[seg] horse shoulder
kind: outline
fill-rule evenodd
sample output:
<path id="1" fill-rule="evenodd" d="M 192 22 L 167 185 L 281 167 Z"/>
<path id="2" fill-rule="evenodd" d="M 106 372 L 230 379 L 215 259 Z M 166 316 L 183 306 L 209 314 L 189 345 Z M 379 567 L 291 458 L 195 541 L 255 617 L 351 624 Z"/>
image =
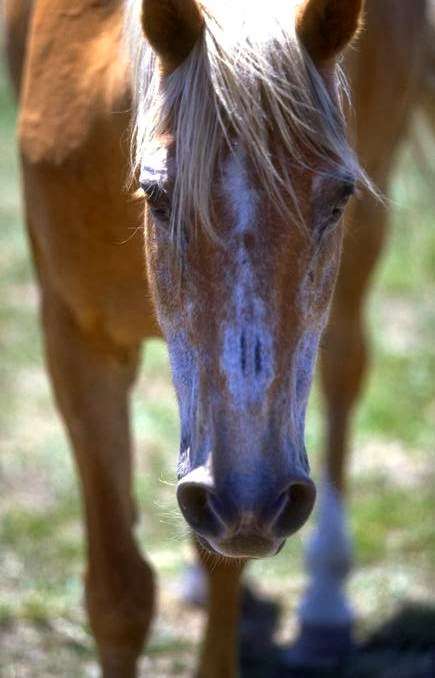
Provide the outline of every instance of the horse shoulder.
<path id="1" fill-rule="evenodd" d="M 117 128 L 116 113 L 126 111 L 129 107 L 129 88 L 127 64 L 122 52 L 122 2 L 96 3 L 91 0 L 81 0 L 72 4 L 67 0 L 60 0 L 55 8 L 51 0 L 37 0 L 28 43 L 28 53 L 19 120 L 19 137 L 22 154 L 28 163 L 35 164 L 61 165 L 90 145 L 97 130 L 105 127 L 109 135 L 112 123 Z"/>

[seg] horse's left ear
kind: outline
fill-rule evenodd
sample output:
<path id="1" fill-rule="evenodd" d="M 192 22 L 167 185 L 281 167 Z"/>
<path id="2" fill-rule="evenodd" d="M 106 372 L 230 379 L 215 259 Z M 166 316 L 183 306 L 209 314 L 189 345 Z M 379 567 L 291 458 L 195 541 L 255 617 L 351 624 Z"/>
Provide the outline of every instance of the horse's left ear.
<path id="1" fill-rule="evenodd" d="M 364 0 L 303 0 L 297 14 L 296 27 L 299 38 L 313 60 L 319 66 L 332 62 L 347 46 L 361 26 Z"/>
<path id="2" fill-rule="evenodd" d="M 145 36 L 161 60 L 164 70 L 169 71 L 174 70 L 189 54 L 201 33 L 203 25 L 203 18 L 196 0 L 142 0 L 142 23 Z"/>

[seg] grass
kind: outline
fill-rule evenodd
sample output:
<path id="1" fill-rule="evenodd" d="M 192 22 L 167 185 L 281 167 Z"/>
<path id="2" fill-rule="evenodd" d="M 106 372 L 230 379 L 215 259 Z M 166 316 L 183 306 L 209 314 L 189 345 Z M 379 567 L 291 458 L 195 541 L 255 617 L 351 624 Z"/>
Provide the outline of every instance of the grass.
<path id="1" fill-rule="evenodd" d="M 81 575 L 84 559 L 79 497 L 69 450 L 52 401 L 43 366 L 42 345 L 37 315 L 37 300 L 19 201 L 19 178 L 14 141 L 14 108 L 4 77 L 0 76 L 0 484 L 0 674 L 7 676 L 95 676 L 95 654 L 81 606 Z M 364 627 L 370 629 L 408 598 L 435 604 L 434 466 L 430 459 L 435 447 L 435 254 L 434 205 L 430 182 L 415 165 L 410 149 L 404 149 L 394 185 L 394 210 L 391 242 L 377 274 L 368 317 L 374 340 L 374 367 L 356 418 L 351 500 L 351 524 L 355 539 L 356 569 L 349 589 Z M 190 551 L 184 528 L 176 508 L 173 485 L 178 441 L 178 419 L 164 343 L 152 340 L 144 349 L 143 369 L 133 402 L 137 457 L 136 493 L 143 517 L 137 535 L 158 570 L 163 585 L 159 616 L 143 664 L 143 672 L 163 676 L 189 675 L 201 626 L 201 612 L 184 609 L 177 600 L 176 585 Z M 278 598 L 285 608 L 280 638 L 289 640 L 294 630 L 294 610 L 304 583 L 301 538 L 297 536 L 275 560 L 255 563 L 250 576 L 261 590 Z M 318 469 L 321 434 L 320 396 L 315 390 L 311 402 L 307 439 Z"/>

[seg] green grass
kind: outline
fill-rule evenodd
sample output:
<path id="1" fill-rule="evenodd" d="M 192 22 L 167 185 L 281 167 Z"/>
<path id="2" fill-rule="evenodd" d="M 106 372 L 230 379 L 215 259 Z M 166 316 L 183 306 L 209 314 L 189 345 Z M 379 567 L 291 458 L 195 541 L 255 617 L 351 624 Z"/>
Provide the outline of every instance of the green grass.
<path id="1" fill-rule="evenodd" d="M 79 497 L 72 462 L 45 376 L 35 290 L 19 201 L 19 181 L 14 142 L 14 109 L 3 75 L 0 76 L 0 572 L 0 675 L 77 676 L 92 674 L 95 658 L 81 606 L 81 575 L 84 559 Z M 378 271 L 368 318 L 373 335 L 374 367 L 356 418 L 351 504 L 357 568 L 349 588 L 365 625 L 384 618 L 400 600 L 411 596 L 435 603 L 434 465 L 429 461 L 435 447 L 435 243 L 433 185 L 435 176 L 429 177 L 416 167 L 409 149 L 403 153 L 393 191 L 394 213 L 391 243 Z M 174 483 L 178 440 L 178 419 L 165 346 L 159 341 L 151 341 L 144 350 L 143 369 L 133 402 L 137 468 L 136 490 L 142 518 L 137 535 L 161 574 L 163 603 L 143 669 L 161 676 L 189 675 L 199 631 L 200 613 L 183 610 L 177 603 L 174 586 L 190 553 L 186 532 L 176 507 Z M 275 560 L 255 563 L 250 574 L 264 591 L 279 598 L 285 609 L 285 628 L 292 631 L 292 614 L 304 582 L 301 541 L 297 536 Z M 319 393 L 313 393 L 308 426 L 308 445 L 318 469 L 322 422 Z"/>

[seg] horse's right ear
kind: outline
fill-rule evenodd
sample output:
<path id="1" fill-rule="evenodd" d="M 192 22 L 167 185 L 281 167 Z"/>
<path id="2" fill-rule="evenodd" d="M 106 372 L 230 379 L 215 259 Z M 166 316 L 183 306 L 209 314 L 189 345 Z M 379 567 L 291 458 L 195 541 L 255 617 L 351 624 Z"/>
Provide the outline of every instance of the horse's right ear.
<path id="1" fill-rule="evenodd" d="M 142 23 L 145 36 L 160 59 L 164 70 L 170 72 L 180 65 L 189 54 L 200 35 L 203 27 L 203 18 L 196 0 L 143 0 L 142 9 Z"/>

